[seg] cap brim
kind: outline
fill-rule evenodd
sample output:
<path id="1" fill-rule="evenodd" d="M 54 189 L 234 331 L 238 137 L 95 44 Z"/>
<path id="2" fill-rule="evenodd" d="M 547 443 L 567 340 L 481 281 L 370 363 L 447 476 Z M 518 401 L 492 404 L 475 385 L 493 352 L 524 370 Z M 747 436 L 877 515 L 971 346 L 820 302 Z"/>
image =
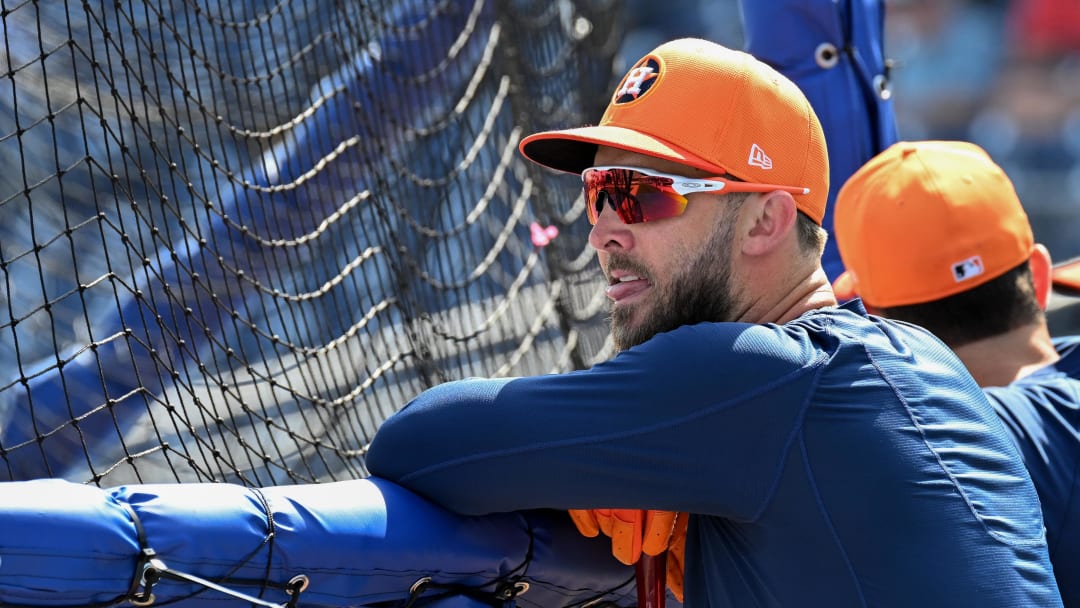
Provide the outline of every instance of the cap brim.
<path id="1" fill-rule="evenodd" d="M 850 271 L 845 271 L 834 281 L 832 285 L 834 293 L 839 302 L 843 302 L 859 296 L 856 290 L 856 282 L 854 274 Z"/>
<path id="2" fill-rule="evenodd" d="M 726 170 L 680 150 L 661 140 L 627 128 L 612 126 L 592 126 L 538 133 L 525 137 L 519 145 L 520 152 L 531 161 L 555 170 L 578 174 L 595 165 L 594 161 L 598 146 L 603 145 L 679 162 L 710 171 L 722 172 Z"/>
<path id="3" fill-rule="evenodd" d="M 1052 275 L 1053 285 L 1055 289 L 1080 296 L 1080 258 L 1078 258 L 1058 265 L 1053 268 Z"/>

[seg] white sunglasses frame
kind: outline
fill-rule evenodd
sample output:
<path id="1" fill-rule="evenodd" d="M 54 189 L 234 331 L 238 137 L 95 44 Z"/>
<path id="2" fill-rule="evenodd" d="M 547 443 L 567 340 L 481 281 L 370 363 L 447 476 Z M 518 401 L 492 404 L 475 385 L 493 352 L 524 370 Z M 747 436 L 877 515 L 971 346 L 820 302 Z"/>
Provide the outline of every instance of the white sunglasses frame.
<path id="1" fill-rule="evenodd" d="M 805 195 L 810 193 L 810 188 L 761 183 L 745 182 L 723 178 L 718 176 L 709 178 L 694 178 L 661 172 L 636 166 L 608 165 L 589 167 L 582 171 L 581 176 L 584 184 L 586 173 L 590 171 L 604 171 L 617 169 L 634 171 L 647 176 L 665 178 L 672 180 L 671 188 L 677 193 L 683 196 L 698 192 L 719 192 L 726 189 L 731 192 L 767 192 L 776 190 Z"/>

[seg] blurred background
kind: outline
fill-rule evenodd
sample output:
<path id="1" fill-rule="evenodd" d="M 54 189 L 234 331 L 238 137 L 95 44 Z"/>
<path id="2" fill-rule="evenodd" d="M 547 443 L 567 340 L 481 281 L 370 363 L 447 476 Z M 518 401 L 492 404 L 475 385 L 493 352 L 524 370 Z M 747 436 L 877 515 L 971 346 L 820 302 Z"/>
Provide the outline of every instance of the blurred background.
<path id="1" fill-rule="evenodd" d="M 1056 262 L 1080 256 L 1080 0 L 886 0 L 885 37 L 886 57 L 892 61 L 892 91 L 900 140 L 957 139 L 975 142 L 986 149 L 1013 180 L 1030 217 L 1037 240 L 1047 246 Z M 620 71 L 664 40 L 681 36 L 698 36 L 740 49 L 743 45 L 738 0 L 629 0 L 627 10 L 630 31 L 620 51 Z"/>

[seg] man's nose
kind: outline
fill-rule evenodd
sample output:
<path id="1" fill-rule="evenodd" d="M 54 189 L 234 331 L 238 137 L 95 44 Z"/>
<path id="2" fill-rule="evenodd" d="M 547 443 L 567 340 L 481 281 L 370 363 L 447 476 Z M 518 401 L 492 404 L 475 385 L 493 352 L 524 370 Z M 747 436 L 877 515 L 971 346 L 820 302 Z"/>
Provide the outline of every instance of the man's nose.
<path id="1" fill-rule="evenodd" d="M 628 225 L 624 224 L 610 203 L 610 198 L 604 193 L 597 197 L 596 203 L 597 219 L 589 234 L 589 244 L 598 251 L 625 250 L 633 247 L 633 237 Z"/>

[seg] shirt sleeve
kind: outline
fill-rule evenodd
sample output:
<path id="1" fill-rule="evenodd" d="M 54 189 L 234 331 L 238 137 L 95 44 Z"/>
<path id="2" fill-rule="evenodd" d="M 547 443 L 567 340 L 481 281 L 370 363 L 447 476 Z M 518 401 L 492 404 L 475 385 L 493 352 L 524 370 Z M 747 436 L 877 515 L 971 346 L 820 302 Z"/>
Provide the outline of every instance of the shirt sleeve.
<path id="1" fill-rule="evenodd" d="M 1048 533 L 1057 542 L 1061 530 L 1066 529 L 1073 510 L 1074 498 L 1080 490 L 1080 406 L 1076 399 L 1080 394 L 1080 385 L 1077 381 L 1044 369 L 1009 386 L 985 388 L 985 392 L 1011 438 L 1018 448 L 1039 495 Z"/>
<path id="2" fill-rule="evenodd" d="M 812 392 L 824 355 L 773 326 L 734 324 L 700 324 L 667 332 L 586 371 L 513 379 L 471 379 L 445 383 L 426 391 L 381 425 L 369 449 L 367 464 L 371 474 L 393 480 L 459 513 L 476 514 L 535 508 L 652 508 L 750 518 L 769 498 Z"/>

